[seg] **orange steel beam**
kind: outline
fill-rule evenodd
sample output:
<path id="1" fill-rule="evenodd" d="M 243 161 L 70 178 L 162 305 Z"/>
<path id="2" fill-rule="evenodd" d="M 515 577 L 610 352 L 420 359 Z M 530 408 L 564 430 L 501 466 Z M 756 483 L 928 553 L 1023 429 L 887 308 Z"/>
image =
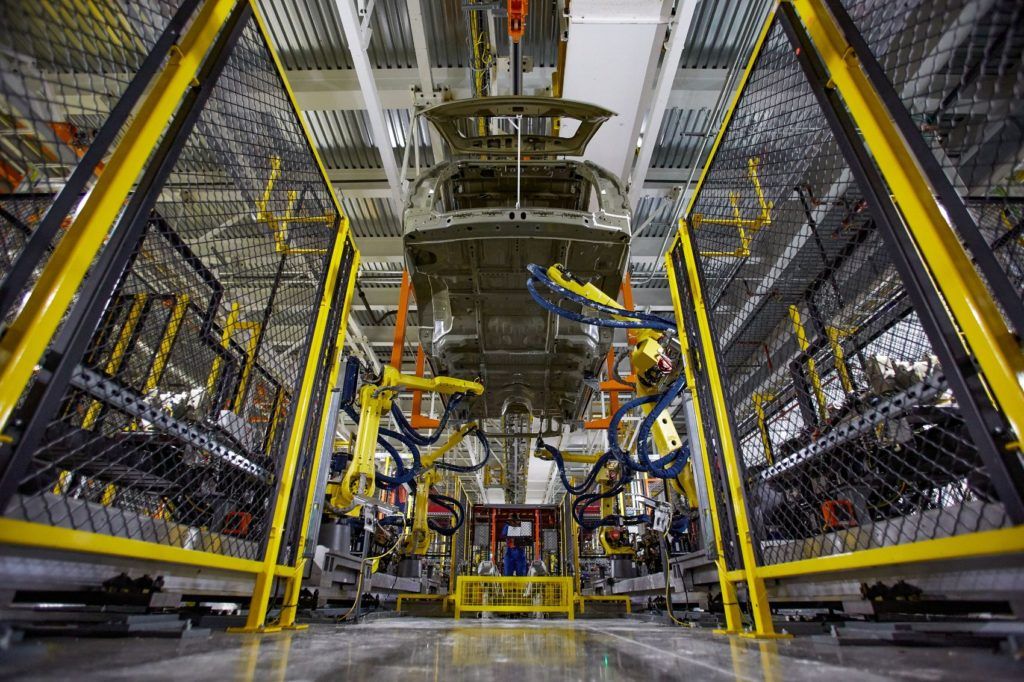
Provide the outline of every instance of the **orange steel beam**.
<path id="1" fill-rule="evenodd" d="M 405 340 L 406 326 L 407 317 L 411 287 L 410 279 L 407 271 L 403 270 L 398 308 L 396 318 L 396 326 L 390 363 L 392 367 L 401 372 L 402 370 L 402 359 Z"/>
<path id="2" fill-rule="evenodd" d="M 610 425 L 611 417 L 620 408 L 619 397 L 619 392 L 632 392 L 635 387 L 614 380 L 614 371 L 615 355 L 614 350 L 610 350 L 607 359 L 607 379 L 600 383 L 600 389 L 609 394 L 610 408 L 609 416 L 595 419 L 585 422 L 585 429 L 594 430 L 606 429 Z M 626 272 L 621 288 L 622 301 L 625 309 L 630 310 L 635 309 L 630 277 Z M 634 330 L 627 330 L 627 337 L 629 345 L 635 345 L 636 341 Z M 635 375 L 630 375 L 625 381 L 635 381 Z"/>
<path id="3" fill-rule="evenodd" d="M 439 420 L 424 416 L 421 412 L 422 408 L 422 391 L 418 390 L 412 390 L 412 402 L 410 423 L 412 427 L 416 429 L 425 428 L 433 428 L 439 426 Z M 425 355 L 421 346 L 417 346 L 417 352 L 415 370 L 416 376 L 423 377 L 425 368 Z"/>
<path id="4" fill-rule="evenodd" d="M 630 275 L 627 271 L 624 277 L 621 288 L 623 307 L 627 310 L 634 311 L 634 301 Z M 632 346 L 636 344 L 636 331 L 628 328 L 626 333 L 628 345 Z"/>

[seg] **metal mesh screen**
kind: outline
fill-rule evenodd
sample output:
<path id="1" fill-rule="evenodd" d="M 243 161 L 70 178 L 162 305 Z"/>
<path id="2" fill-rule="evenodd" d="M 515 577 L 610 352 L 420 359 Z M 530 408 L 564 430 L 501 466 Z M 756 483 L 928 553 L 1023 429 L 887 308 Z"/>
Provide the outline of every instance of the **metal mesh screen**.
<path id="1" fill-rule="evenodd" d="M 180 6 L 194 7 L 195 2 L 178 0 L 147 0 L 127 3 L 102 0 L 79 2 L 72 0 L 9 0 L 0 5 L 0 91 L 0 205 L 19 220 L 0 212 L 0 275 L 8 274 L 12 260 L 22 251 L 27 234 L 33 232 L 60 193 L 66 193 L 68 201 L 55 210 L 61 214 L 48 216 L 58 226 L 103 168 L 102 157 L 124 123 L 124 114 L 107 124 L 115 105 L 126 93 L 140 70 L 151 71 L 162 64 L 163 54 L 148 64 L 147 59 Z M 85 156 L 87 167 L 68 183 Z M 146 76 L 133 87 L 136 95 L 145 87 Z M 95 143 L 99 154 L 86 156 Z M 32 198 L 29 203 L 14 200 L 20 197 Z M 56 230 L 54 241 L 64 232 Z"/>
<path id="2" fill-rule="evenodd" d="M 700 436 L 705 462 L 711 475 L 713 489 L 709 491 L 715 496 L 723 547 L 715 548 L 724 557 L 727 567 L 731 570 L 742 568 L 742 561 L 736 539 L 736 526 L 733 519 L 732 500 L 727 486 L 721 445 L 706 366 L 704 351 L 699 335 L 691 286 L 687 279 L 685 262 L 682 257 L 681 248 L 677 246 L 671 252 L 671 262 L 678 295 L 682 304 L 683 322 L 681 330 L 685 331 L 690 352 L 686 359 L 695 378 L 695 385 L 690 387 L 695 401 L 695 406 L 699 406 L 703 431 Z M 743 440 L 745 453 L 750 436 Z"/>
<path id="3" fill-rule="evenodd" d="M 935 0 L 893 3 L 882 0 L 842 0 L 842 4 L 883 68 L 898 95 L 963 201 L 1017 293 L 1024 289 L 1024 80 L 1021 63 L 1024 46 L 1024 6 L 1016 0 Z"/>
<path id="4" fill-rule="evenodd" d="M 350 278 L 355 276 L 353 269 L 356 252 L 351 240 L 346 239 L 344 245 L 334 290 L 331 296 L 331 306 L 324 335 L 324 349 L 318 359 L 310 407 L 303 429 L 303 438 L 295 481 L 293 485 L 286 531 L 279 563 L 286 565 L 295 565 L 298 542 L 306 521 L 303 513 L 310 486 L 316 486 L 319 470 L 317 459 L 318 455 L 331 458 L 333 450 L 320 453 L 322 435 L 320 428 L 323 415 L 330 399 L 332 370 L 338 365 L 339 360 L 334 351 L 334 343 L 345 320 L 346 302 Z"/>
<path id="5" fill-rule="evenodd" d="M 461 576 L 457 581 L 456 600 L 458 610 L 478 611 L 518 612 L 522 613 L 556 611 L 570 611 L 573 607 L 572 579 L 563 577 L 501 577 Z"/>
<path id="6" fill-rule="evenodd" d="M 891 260 L 890 246 L 883 240 L 779 22 L 769 32 L 687 219 L 693 237 L 730 417 L 737 444 L 755 543 L 766 565 L 978 531 L 1006 525 L 1006 519 L 937 360 Z M 705 374 L 696 389 L 706 414 L 711 404 Z"/>
<path id="7" fill-rule="evenodd" d="M 162 188 L 145 232 L 104 311 L 103 318 L 56 414 L 42 416 L 50 423 L 5 514 L 21 519 L 253 559 L 261 557 L 296 400 L 339 216 L 267 47 L 253 19 L 248 18 L 193 129 L 181 142 L 182 153 Z M 324 395 L 322 384 L 310 418 L 317 422 Z"/>

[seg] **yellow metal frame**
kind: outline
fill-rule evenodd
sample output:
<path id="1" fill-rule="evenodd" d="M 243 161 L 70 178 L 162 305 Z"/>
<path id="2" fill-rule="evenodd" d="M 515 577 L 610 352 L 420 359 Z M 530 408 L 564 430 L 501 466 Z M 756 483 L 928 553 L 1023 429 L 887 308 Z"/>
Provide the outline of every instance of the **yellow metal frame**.
<path id="1" fill-rule="evenodd" d="M 305 430 L 304 427 L 311 407 L 317 368 L 319 363 L 340 265 L 349 231 L 348 218 L 343 218 L 340 228 L 336 234 L 322 294 L 299 390 L 295 400 L 293 425 L 289 434 L 282 467 L 279 477 L 276 497 L 262 570 L 257 575 L 246 624 L 239 628 L 231 628 L 232 632 L 257 632 L 278 631 L 280 627 L 267 627 L 265 621 L 275 575 L 274 568 L 283 536 L 286 518 Z"/>
<path id="2" fill-rule="evenodd" d="M 314 223 L 333 224 L 336 219 L 335 215 L 331 214 L 316 216 L 295 217 L 292 212 L 298 194 L 294 189 L 288 192 L 288 203 L 284 216 L 278 216 L 268 209 L 274 186 L 281 175 L 281 158 L 273 155 L 270 159 L 270 173 L 262 197 L 256 201 L 256 220 L 267 224 L 274 238 L 276 252 L 286 255 L 302 254 L 325 255 L 327 250 L 315 248 L 292 248 L 288 242 L 288 224 L 293 223 Z"/>
<path id="3" fill-rule="evenodd" d="M 148 301 L 148 294 L 136 294 L 130 307 L 125 321 L 120 330 L 110 356 L 104 368 L 105 373 L 113 377 L 118 371 L 128 350 L 128 346 Z M 90 404 L 82 421 L 82 427 L 88 430 L 92 429 L 100 415 L 102 408 L 102 403 L 94 399 Z"/>
<path id="4" fill-rule="evenodd" d="M 889 115 L 880 95 L 872 86 L 840 28 L 822 0 L 785 0 L 792 5 L 802 20 L 829 74 L 831 82 L 846 104 L 854 121 L 876 161 L 937 290 L 942 296 L 960 330 L 966 346 L 975 358 L 992 395 L 1012 428 L 1019 443 L 1024 439 L 1024 356 L 1019 341 L 1008 327 L 994 300 L 943 212 L 921 168 Z"/>
<path id="5" fill-rule="evenodd" d="M 810 345 L 798 306 L 790 304 L 788 311 L 798 346 L 805 356 L 805 360 L 808 374 L 816 400 L 819 417 L 824 423 L 828 420 L 828 414 L 827 401 L 815 360 L 809 352 Z"/>
<path id="6" fill-rule="evenodd" d="M 758 637 L 773 637 L 778 636 L 774 629 L 764 579 L 752 568 L 757 565 L 755 547 L 738 464 L 739 453 L 730 424 L 731 419 L 719 369 L 709 311 L 706 307 L 697 269 L 698 255 L 686 221 L 682 218 L 679 223 L 678 242 L 684 250 L 688 278 L 692 295 L 699 335 L 703 352 L 715 417 L 719 426 L 718 432 L 726 473 L 727 484 L 733 504 L 741 553 L 746 572 L 746 580 L 749 598 L 754 621 L 754 634 Z"/>
<path id="7" fill-rule="evenodd" d="M 774 464 L 774 459 L 771 446 L 771 442 L 767 426 L 767 415 L 764 406 L 774 400 L 776 396 L 770 393 L 757 392 L 752 395 L 752 401 L 754 406 L 759 434 L 767 463 L 770 465 Z"/>
<path id="8" fill-rule="evenodd" d="M 1017 379 L 1024 375 L 1024 355 L 937 203 L 924 176 L 886 112 L 880 97 L 869 83 L 854 54 L 822 0 L 782 0 L 791 4 L 803 21 L 832 78 L 830 85 L 838 90 L 875 158 L 938 289 L 978 362 L 993 397 L 1006 415 L 1019 440 L 1024 426 L 1024 385 Z M 764 580 L 924 562 L 1024 554 L 1024 525 L 763 566 L 756 564 L 750 525 L 738 470 L 738 452 L 728 424 L 729 416 L 717 363 L 709 321 L 696 268 L 697 254 L 687 223 L 682 219 L 674 248 L 683 248 L 701 343 L 705 353 L 714 410 L 721 424 L 720 435 L 745 569 L 728 571 L 719 563 L 720 579 L 731 582 L 747 581 L 755 623 L 754 636 L 773 636 Z M 719 134 L 685 212 L 690 215 L 774 19 L 774 11 L 765 23 Z M 849 392 L 853 387 L 846 370 L 841 340 L 850 330 L 827 328 L 828 340 L 843 389 Z M 678 288 L 670 253 L 666 260 L 685 358 L 689 356 Z M 802 349 L 799 312 L 791 318 Z M 700 408 L 694 395 L 698 422 L 703 433 Z M 824 405 L 820 386 L 815 386 L 821 410 Z M 764 400 L 755 400 L 755 409 L 762 414 Z M 694 382 L 691 369 L 687 363 L 688 381 Z"/>
<path id="9" fill-rule="evenodd" d="M 845 359 L 845 352 L 842 346 L 841 339 L 852 334 L 857 330 L 845 329 L 830 326 L 826 328 L 826 333 L 831 351 L 832 351 L 835 367 L 844 391 L 848 394 L 854 392 L 854 386 L 849 374 Z"/>
<path id="10" fill-rule="evenodd" d="M 203 3 L 184 38 L 172 51 L 172 56 L 154 82 L 100 178 L 43 271 L 24 308 L 0 342 L 0 426 L 4 426 L 53 335 L 141 171 L 188 88 L 196 85 L 196 77 L 209 49 L 236 6 L 238 0 L 208 0 Z M 255 576 L 255 584 L 246 631 L 262 630 L 273 579 L 286 578 L 291 586 L 300 584 L 304 563 L 288 566 L 276 564 L 306 419 L 309 412 L 316 367 L 319 360 L 344 245 L 349 244 L 356 254 L 346 294 L 346 307 L 337 344 L 341 348 L 358 265 L 358 254 L 339 202 L 316 150 L 255 3 L 250 2 L 255 18 L 335 208 L 341 218 L 324 283 L 324 294 L 318 310 L 309 354 L 295 406 L 295 424 L 287 444 L 266 551 L 261 561 L 19 520 L 0 518 L 0 545 L 66 550 L 78 553 L 166 563 Z M 178 296 L 146 384 L 154 389 L 168 358 L 188 304 L 187 296 Z M 237 323 L 238 310 L 232 310 L 222 341 L 229 341 Z M 275 426 L 279 410 L 280 394 L 275 402 Z"/>
<path id="11" fill-rule="evenodd" d="M 0 340 L 0 430 L 6 429 L 9 418 L 73 299 L 145 165 L 187 90 L 194 84 L 206 54 L 237 4 L 237 0 L 207 0 L 142 101 L 110 159 L 45 266 L 25 305 Z"/>
<path id="12" fill-rule="evenodd" d="M 278 626 L 282 628 L 294 629 L 299 595 L 306 562 L 304 556 L 316 489 L 316 482 L 311 479 L 303 506 L 301 531 L 296 552 L 296 568 L 295 575 L 286 581 L 283 605 L 278 620 Z M 340 372 L 342 355 L 347 329 L 347 322 L 353 298 L 360 257 L 350 236 L 345 243 L 355 252 L 346 287 L 341 323 L 334 343 L 333 356 L 335 360 L 328 379 L 328 387 L 336 386 Z M 331 392 L 328 391 L 321 414 L 321 418 L 317 432 L 317 445 L 323 441 L 329 417 L 328 409 L 331 403 Z M 318 448 L 309 471 L 316 472 L 320 470 L 323 452 Z"/>
<path id="13" fill-rule="evenodd" d="M 730 192 L 730 201 L 733 211 L 733 218 L 724 219 L 720 218 L 707 218 L 700 214 L 693 214 L 692 221 L 695 229 L 699 229 L 702 225 L 707 224 L 730 226 L 737 229 L 740 240 L 740 246 L 733 251 L 713 251 L 701 252 L 701 257 L 742 258 L 748 258 L 751 254 L 750 245 L 754 236 L 757 232 L 771 224 L 771 212 L 774 207 L 772 202 L 766 200 L 757 172 L 760 159 L 752 156 L 748 161 L 748 176 L 755 189 L 760 211 L 758 217 L 751 219 L 742 218 L 738 202 L 738 193 Z"/>
<path id="14" fill-rule="evenodd" d="M 453 601 L 455 620 L 460 619 L 462 612 L 529 613 L 565 613 L 570 621 L 575 619 L 575 595 L 572 577 L 547 576 L 525 577 L 463 576 L 458 576 Z M 542 585 L 558 586 L 560 598 L 556 604 L 475 604 L 467 602 L 467 591 L 474 588 L 483 591 L 485 585 L 500 584 L 498 589 L 521 593 L 526 587 Z"/>
<path id="15" fill-rule="evenodd" d="M 57 549 L 75 552 L 153 562 L 163 562 L 216 570 L 254 574 L 264 569 L 263 562 L 238 558 L 204 551 L 166 545 L 32 522 L 0 517 L 0 544 L 45 549 Z M 279 575 L 285 575 L 295 570 L 291 567 L 276 565 L 272 569 Z"/>
<path id="16" fill-rule="evenodd" d="M 173 307 L 156 355 L 154 359 L 144 385 L 143 393 L 147 394 L 156 389 L 162 376 L 182 323 L 190 300 L 188 295 L 180 294 L 175 297 Z"/>
<path id="17" fill-rule="evenodd" d="M 757 575 L 769 579 L 839 571 L 845 571 L 911 563 L 1024 553 L 1024 525 L 973 533 L 886 547 L 876 548 L 758 567 Z"/>
<path id="18" fill-rule="evenodd" d="M 676 320 L 687 385 L 691 387 L 691 397 L 702 449 L 690 455 L 702 457 L 702 469 L 709 502 L 709 513 L 715 541 L 715 550 L 714 561 L 718 574 L 726 620 L 726 627 L 723 632 L 729 634 L 739 633 L 743 628 L 742 614 L 739 607 L 737 590 L 731 579 L 727 576 L 728 568 L 722 550 L 724 544 L 715 486 L 711 471 L 711 465 L 706 452 L 707 432 L 703 416 L 703 407 L 695 390 L 696 377 L 692 361 L 693 357 L 682 309 L 682 301 L 670 250 L 666 257 L 666 267 Z"/>
<path id="19" fill-rule="evenodd" d="M 396 602 L 396 613 L 402 613 L 403 602 L 441 602 L 442 609 L 445 611 L 449 610 L 453 601 L 453 595 L 437 594 L 403 593 L 398 595 Z"/>

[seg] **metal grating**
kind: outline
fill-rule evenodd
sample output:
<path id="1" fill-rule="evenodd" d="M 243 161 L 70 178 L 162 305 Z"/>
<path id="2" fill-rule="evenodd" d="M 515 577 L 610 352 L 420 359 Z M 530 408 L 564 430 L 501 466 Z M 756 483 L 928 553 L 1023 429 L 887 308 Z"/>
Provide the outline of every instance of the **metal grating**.
<path id="1" fill-rule="evenodd" d="M 268 50 L 253 19 L 246 18 L 191 132 L 180 140 L 181 154 L 164 185 L 153 190 L 159 196 L 112 295 L 105 302 L 101 321 L 63 394 L 59 410 L 45 414 L 25 404 L 23 418 L 44 421 L 45 430 L 5 514 L 26 520 L 250 559 L 262 558 L 280 468 L 291 427 L 296 395 L 340 217 Z M 318 423 L 322 399 L 309 413 L 310 423 Z"/>
<path id="2" fill-rule="evenodd" d="M 842 4 L 879 61 L 900 99 L 925 137 L 931 151 L 971 213 L 986 242 L 990 244 L 1014 291 L 1024 290 L 1024 80 L 1020 62 L 1024 56 L 1024 6 L 1013 0 L 940 0 L 933 2 L 888 3 L 871 0 L 843 0 Z"/>
<path id="3" fill-rule="evenodd" d="M 87 3 L 58 0 L 47 2 L 0 2 L 0 98 L 0 276 L 7 277 L 28 243 L 28 237 L 44 225 L 34 249 L 27 253 L 20 269 L 6 285 L 2 305 L 9 316 L 21 292 L 31 284 L 34 270 L 58 241 L 73 209 L 103 168 L 103 160 L 124 125 L 132 105 L 162 62 L 175 31 L 180 30 L 196 2 L 153 0 L 126 4 L 103 0 Z M 166 30 L 168 37 L 155 48 Z M 116 106 L 124 98 L 124 105 L 118 110 Z"/>
<path id="4" fill-rule="evenodd" d="M 756 544 L 766 565 L 992 529 L 1008 523 L 981 459 L 892 259 L 892 255 L 833 136 L 780 23 L 776 22 L 768 35 L 687 220 L 699 262 L 731 423 L 742 452 L 743 475 Z M 701 405 L 711 406 L 705 375 L 697 381 Z M 693 324 L 686 324 L 692 345 L 700 345 Z M 696 370 L 702 376 L 704 364 L 698 360 Z"/>

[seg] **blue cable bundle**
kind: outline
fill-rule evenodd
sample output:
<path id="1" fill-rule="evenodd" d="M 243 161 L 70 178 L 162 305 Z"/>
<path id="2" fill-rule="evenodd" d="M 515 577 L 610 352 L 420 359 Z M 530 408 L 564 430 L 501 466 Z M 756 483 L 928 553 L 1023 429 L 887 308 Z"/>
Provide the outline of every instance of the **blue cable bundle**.
<path id="1" fill-rule="evenodd" d="M 410 440 L 420 446 L 433 445 L 438 441 L 446 426 L 453 411 L 464 398 L 464 394 L 458 393 L 451 396 L 439 421 L 438 428 L 429 436 L 424 436 L 414 429 L 408 421 L 397 404 L 393 403 L 391 407 L 391 412 L 401 432 Z"/>
<path id="2" fill-rule="evenodd" d="M 676 325 L 670 321 L 653 314 L 627 310 L 606 305 L 580 295 L 554 282 L 542 267 L 535 264 L 530 264 L 526 267 L 531 276 L 527 281 L 526 286 L 534 300 L 543 308 L 560 316 L 585 324 L 614 328 L 637 329 L 652 329 L 662 331 L 676 331 Z M 537 288 L 538 283 L 560 297 L 604 313 L 629 318 L 631 320 L 617 320 L 587 316 L 564 308 L 542 296 Z"/>
<path id="3" fill-rule="evenodd" d="M 630 517 L 611 515 L 593 522 L 583 520 L 583 511 L 592 503 L 619 494 L 632 479 L 634 473 L 646 473 L 662 479 L 675 479 L 683 470 L 690 456 L 688 444 L 652 461 L 651 430 L 657 418 L 683 390 L 686 380 L 681 376 L 663 394 L 635 398 L 619 408 L 611 419 L 607 430 L 609 449 L 595 463 L 581 484 L 572 485 L 565 473 L 564 460 L 559 450 L 538 439 L 537 445 L 548 451 L 555 463 L 564 486 L 569 493 L 577 496 L 572 509 L 573 515 L 580 526 L 591 530 L 601 526 L 640 522 L 648 518 L 644 515 Z M 545 310 L 579 323 L 612 328 L 637 329 L 649 329 L 674 333 L 677 327 L 670 321 L 653 314 L 621 309 L 591 300 L 556 283 L 540 265 L 532 264 L 526 266 L 530 276 L 525 283 L 532 298 Z M 654 407 L 641 424 L 638 435 L 637 448 L 638 460 L 633 460 L 618 442 L 619 424 L 630 410 L 653 403 Z M 605 493 L 587 493 L 595 482 L 600 469 L 613 459 L 619 463 L 623 472 L 622 478 Z M 624 320 L 590 316 L 564 308 L 560 304 L 544 297 L 537 287 L 541 286 L 558 297 L 605 314 L 628 318 Z"/>
<path id="4" fill-rule="evenodd" d="M 428 527 L 435 532 L 443 536 L 448 537 L 454 536 L 464 523 L 465 517 L 465 508 L 459 501 L 454 498 L 444 495 L 436 493 L 430 493 L 429 499 L 449 511 L 453 517 L 453 521 L 451 525 L 447 527 L 441 526 L 433 521 L 428 521 Z"/>

